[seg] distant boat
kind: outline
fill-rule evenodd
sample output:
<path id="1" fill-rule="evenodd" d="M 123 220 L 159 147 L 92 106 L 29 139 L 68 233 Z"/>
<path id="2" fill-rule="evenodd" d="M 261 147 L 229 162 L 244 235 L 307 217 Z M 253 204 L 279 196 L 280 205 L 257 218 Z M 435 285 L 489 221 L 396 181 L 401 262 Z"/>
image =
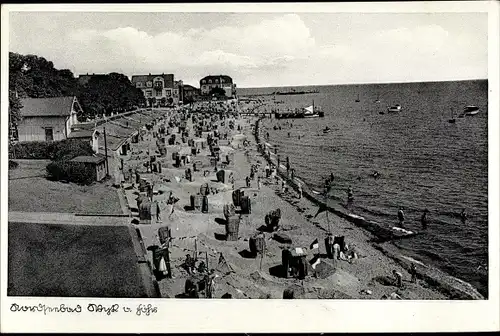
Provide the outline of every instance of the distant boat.
<path id="1" fill-rule="evenodd" d="M 379 113 L 380 115 L 384 115 L 386 113 L 384 111 L 380 111 Z"/>
<path id="2" fill-rule="evenodd" d="M 360 102 L 359 94 L 358 93 L 357 98 L 355 101 L 356 102 Z"/>
<path id="3" fill-rule="evenodd" d="M 473 105 L 469 105 L 464 108 L 463 114 L 466 116 L 471 116 L 475 115 L 479 113 L 479 109 L 478 107 Z"/>
<path id="4" fill-rule="evenodd" d="M 377 98 L 375 101 L 375 103 L 380 103 L 380 96 L 378 93 Z"/>
<path id="5" fill-rule="evenodd" d="M 330 128 L 328 126 L 323 129 L 323 133 L 326 134 L 330 132 Z"/>
<path id="6" fill-rule="evenodd" d="M 456 122 L 456 118 L 454 117 L 453 108 L 451 108 L 451 118 L 447 121 L 450 123 L 454 123 Z"/>
<path id="7" fill-rule="evenodd" d="M 401 112 L 402 108 L 401 105 L 397 104 L 396 105 L 389 107 L 388 106 L 387 112 L 392 113 L 396 113 Z"/>

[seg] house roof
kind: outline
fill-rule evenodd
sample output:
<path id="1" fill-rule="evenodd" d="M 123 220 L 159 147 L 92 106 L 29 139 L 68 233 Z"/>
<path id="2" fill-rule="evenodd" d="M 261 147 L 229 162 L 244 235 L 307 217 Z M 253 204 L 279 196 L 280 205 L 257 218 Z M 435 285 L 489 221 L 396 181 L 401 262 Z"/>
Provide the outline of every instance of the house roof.
<path id="1" fill-rule="evenodd" d="M 90 138 L 93 136 L 94 130 L 74 130 L 69 134 L 68 138 Z"/>
<path id="2" fill-rule="evenodd" d="M 151 74 L 149 75 L 133 75 L 131 79 L 131 83 L 135 84 L 139 82 L 144 82 L 153 81 L 154 78 L 159 77 L 163 78 L 163 79 L 165 83 L 165 87 L 169 87 L 170 88 L 174 87 L 174 82 L 175 84 L 174 78 L 174 74 Z"/>
<path id="3" fill-rule="evenodd" d="M 74 96 L 64 96 L 66 97 L 42 98 L 25 98 L 21 100 L 23 107 L 20 112 L 23 117 L 48 116 L 69 116 L 71 111 L 73 102 L 75 98 Z"/>
<path id="4" fill-rule="evenodd" d="M 91 163 L 95 163 L 97 164 L 102 162 L 105 160 L 105 156 L 98 154 L 94 156 L 77 156 L 70 161 L 75 162 Z"/>
<path id="5" fill-rule="evenodd" d="M 193 86 L 188 84 L 184 84 L 183 87 L 184 90 L 187 91 L 191 90 L 193 91 L 197 91 L 201 90 Z"/>
<path id="6" fill-rule="evenodd" d="M 225 83 L 233 83 L 233 81 L 231 77 L 226 75 L 208 75 L 210 76 L 206 76 L 199 81 L 206 80 L 212 79 L 210 80 L 219 79 L 223 79 Z"/>

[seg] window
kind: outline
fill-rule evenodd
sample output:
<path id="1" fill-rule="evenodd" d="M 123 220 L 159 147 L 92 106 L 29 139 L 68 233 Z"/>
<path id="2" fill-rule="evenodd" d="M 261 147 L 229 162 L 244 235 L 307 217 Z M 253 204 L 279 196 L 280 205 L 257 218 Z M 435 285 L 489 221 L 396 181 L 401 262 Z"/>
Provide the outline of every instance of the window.
<path id="1" fill-rule="evenodd" d="M 171 96 L 171 90 L 166 90 L 166 96 L 169 97 Z"/>
<path id="2" fill-rule="evenodd" d="M 218 79 L 215 79 L 215 83 L 218 83 Z"/>
<path id="3" fill-rule="evenodd" d="M 207 82 L 204 80 L 202 80 L 202 84 L 205 84 Z"/>
<path id="4" fill-rule="evenodd" d="M 149 90 L 144 91 L 146 92 L 146 97 L 152 97 L 152 92 L 153 91 Z"/>
<path id="5" fill-rule="evenodd" d="M 141 86 L 142 88 L 142 82 L 137 82 L 136 85 L 136 87 L 140 88 Z"/>
<path id="6" fill-rule="evenodd" d="M 221 79 L 221 83 L 224 83 L 225 82 L 224 79 Z"/>
<path id="7" fill-rule="evenodd" d="M 210 80 L 209 78 L 208 83 L 210 83 L 211 85 L 212 81 L 211 78 Z"/>
<path id="8" fill-rule="evenodd" d="M 162 91 L 156 91 L 156 97 L 161 97 L 162 95 Z"/>
<path id="9" fill-rule="evenodd" d="M 153 82 L 149 81 L 146 83 L 147 87 L 152 87 L 152 83 Z"/>
<path id="10" fill-rule="evenodd" d="M 53 128 L 45 128 L 45 141 L 51 141 L 55 140 L 53 138 Z"/>

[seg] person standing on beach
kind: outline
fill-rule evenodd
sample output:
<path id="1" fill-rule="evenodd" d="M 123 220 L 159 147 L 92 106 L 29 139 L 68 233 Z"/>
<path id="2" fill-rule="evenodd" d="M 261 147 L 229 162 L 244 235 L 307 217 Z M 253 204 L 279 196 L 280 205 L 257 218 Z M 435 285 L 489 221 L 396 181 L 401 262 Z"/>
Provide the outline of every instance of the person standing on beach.
<path id="1" fill-rule="evenodd" d="M 261 188 L 261 178 L 259 175 L 257 179 L 258 190 L 262 189 Z"/>
<path id="2" fill-rule="evenodd" d="M 246 180 L 246 184 L 247 188 L 250 188 L 250 178 L 248 175 L 245 180 Z"/>
<path id="3" fill-rule="evenodd" d="M 302 188 L 301 183 L 296 184 L 298 185 L 298 198 L 301 199 L 302 197 Z"/>
<path id="4" fill-rule="evenodd" d="M 403 285 L 403 278 L 402 273 L 399 272 L 395 270 L 392 271 L 394 272 L 392 272 L 395 278 L 397 287 L 401 288 Z"/>
<path id="5" fill-rule="evenodd" d="M 282 194 L 286 193 L 285 192 L 285 187 L 286 185 L 284 180 L 282 180 Z"/>
<path id="6" fill-rule="evenodd" d="M 416 283 L 417 281 L 417 272 L 416 267 L 414 263 L 412 263 L 411 266 L 410 270 L 411 280 L 412 283 Z"/>
<path id="7" fill-rule="evenodd" d="M 401 228 L 404 224 L 405 217 L 404 215 L 403 208 L 401 207 L 399 207 L 398 214 L 399 225 Z"/>

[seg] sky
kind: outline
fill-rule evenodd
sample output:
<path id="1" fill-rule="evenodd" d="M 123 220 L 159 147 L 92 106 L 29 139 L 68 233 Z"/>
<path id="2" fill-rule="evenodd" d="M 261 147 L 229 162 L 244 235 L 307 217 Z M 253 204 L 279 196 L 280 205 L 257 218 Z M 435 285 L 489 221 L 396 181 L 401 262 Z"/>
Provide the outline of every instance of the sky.
<path id="1" fill-rule="evenodd" d="M 223 74 L 231 76 L 238 87 L 251 87 L 432 81 L 488 78 L 488 64 L 487 13 L 256 13 L 169 13 L 77 12 L 11 12 L 9 16 L 9 50 L 23 54 L 36 54 L 53 62 L 56 68 L 68 68 L 75 74 L 120 72 L 127 75 L 155 73 L 174 73 L 176 80 L 199 87 L 199 79 L 210 74 Z"/>

